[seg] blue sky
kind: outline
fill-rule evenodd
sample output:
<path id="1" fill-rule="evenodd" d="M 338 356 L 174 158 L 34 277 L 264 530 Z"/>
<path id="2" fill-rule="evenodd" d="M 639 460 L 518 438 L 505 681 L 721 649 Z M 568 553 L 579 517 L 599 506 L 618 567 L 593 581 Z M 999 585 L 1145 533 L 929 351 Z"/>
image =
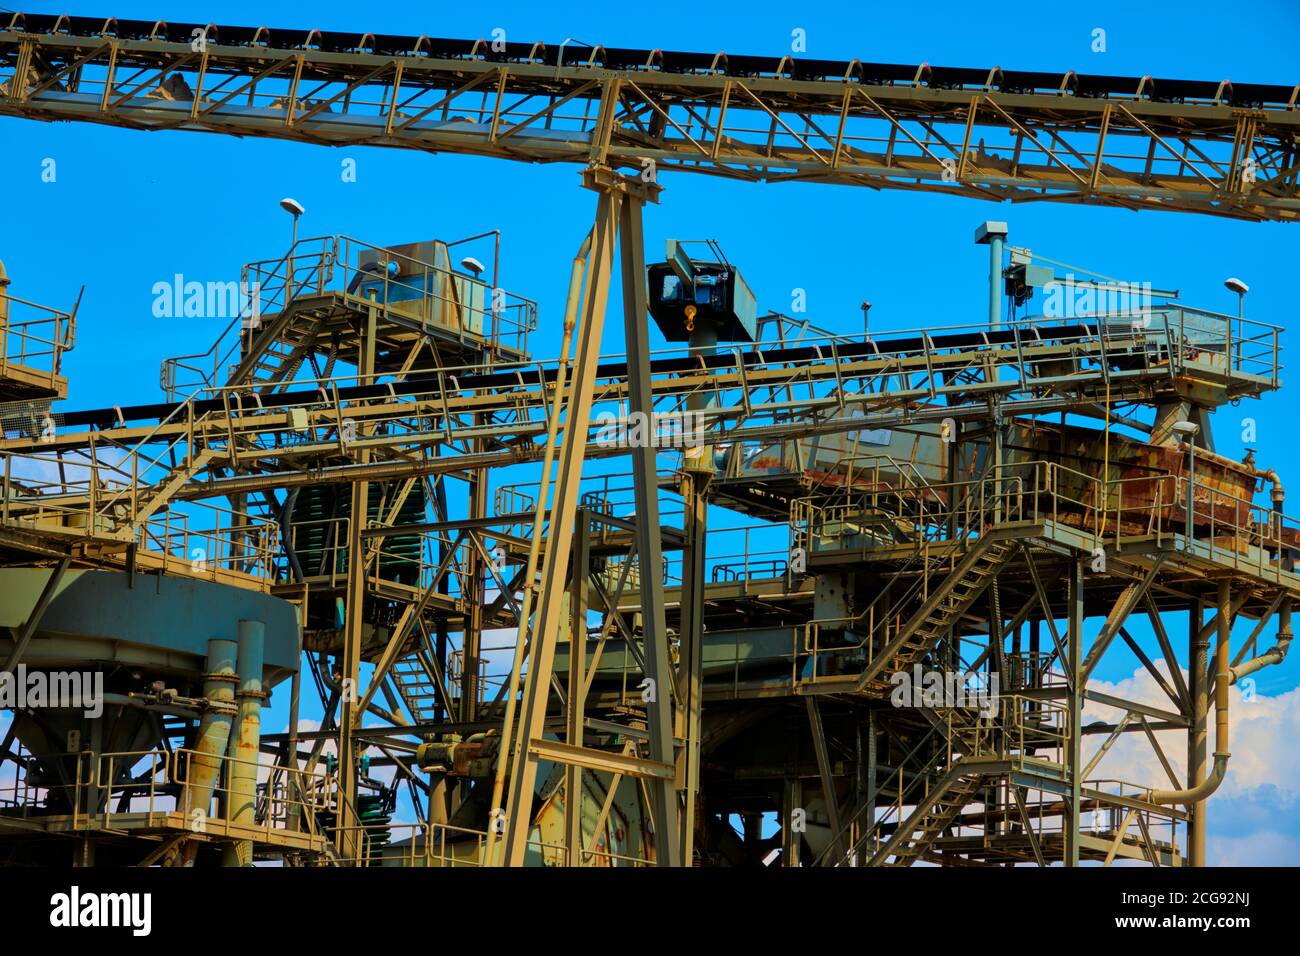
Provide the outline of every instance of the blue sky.
<path id="1" fill-rule="evenodd" d="M 595 196 L 579 187 L 578 169 L 375 149 L 340 149 L 188 133 L 144 133 L 74 124 L 41 124 L 0 118 L 0 181 L 6 184 L 7 241 L 0 249 L 16 295 L 67 308 L 85 284 L 76 349 L 64 366 L 74 385 L 68 408 L 156 401 L 159 360 L 208 348 L 223 320 L 153 318 L 151 287 L 178 272 L 199 280 L 234 278 L 241 263 L 281 255 L 290 227 L 276 201 L 292 194 L 308 208 L 299 235 L 344 233 L 379 245 L 503 229 L 502 285 L 541 303 L 535 354 L 555 353 L 571 256 L 590 222 Z M 1300 226 L 1049 204 L 1012 207 L 963 199 L 817 185 L 759 186 L 666 172 L 662 203 L 646 210 L 647 256 L 657 256 L 667 238 L 715 238 L 744 273 L 764 309 L 788 310 L 792 288 L 807 289 L 809 318 L 824 328 L 847 333 L 861 329 L 860 301 L 871 300 L 873 331 L 982 321 L 985 311 L 987 252 L 970 241 L 976 225 L 988 218 L 1008 220 L 1011 243 L 1112 276 L 1181 290 L 1184 302 L 1226 312 L 1237 307 L 1221 280 L 1235 274 L 1251 284 L 1246 315 L 1286 327 L 1284 349 L 1296 355 L 1293 286 Z M 1049 5 L 1001 12 L 946 5 L 798 9 L 787 4 L 632 4 L 518 3 L 360 7 L 354 4 L 137 2 L 109 1 L 70 12 L 123 17 L 470 37 L 505 28 L 510 39 L 740 53 L 784 53 L 796 28 L 806 31 L 809 57 L 1135 75 L 1293 84 L 1300 81 L 1300 5 L 1279 0 L 1238 8 L 1189 1 L 1176 8 L 1103 2 L 1078 10 Z M 1212 824 L 1247 862 L 1294 862 L 1300 851 L 1299 816 L 1276 822 L 1300 792 L 1298 759 L 1281 747 L 1272 763 L 1253 772 L 1211 814 Z M 1259 461 L 1300 487 L 1300 452 L 1288 392 L 1216 415 L 1218 450 L 1239 458 L 1241 418 L 1257 420 Z M 1300 660 L 1258 674 L 1258 690 L 1274 713 L 1260 739 L 1293 739 L 1300 708 Z M 1123 659 L 1099 670 L 1100 679 L 1121 683 L 1133 676 Z M 57 183 L 40 182 L 41 162 L 49 156 L 58 162 Z M 1094 28 L 1106 30 L 1107 52 L 1090 52 Z M 354 158 L 358 181 L 343 183 L 339 164 Z M 611 319 L 606 351 L 619 350 L 618 318 Z"/>

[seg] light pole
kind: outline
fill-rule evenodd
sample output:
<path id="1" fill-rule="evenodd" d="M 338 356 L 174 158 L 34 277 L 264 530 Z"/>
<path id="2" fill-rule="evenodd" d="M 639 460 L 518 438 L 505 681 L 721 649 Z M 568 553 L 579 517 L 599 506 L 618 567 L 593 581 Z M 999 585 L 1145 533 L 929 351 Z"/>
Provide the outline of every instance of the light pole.
<path id="1" fill-rule="evenodd" d="M 1248 285 L 1237 277 L 1230 277 L 1224 281 L 1224 285 L 1228 290 L 1237 294 L 1239 302 L 1237 338 L 1239 342 L 1242 332 L 1241 325 L 1244 318 L 1244 296 L 1249 290 Z M 1233 338 L 1230 327 L 1228 339 L 1228 371 L 1231 372 L 1232 366 L 1231 344 Z"/>
<path id="2" fill-rule="evenodd" d="M 1192 546 L 1193 531 L 1194 489 L 1194 451 L 1195 447 L 1193 439 L 1199 429 L 1198 424 L 1188 421 L 1180 421 L 1171 425 L 1172 429 L 1186 445 L 1188 452 L 1188 468 L 1186 502 L 1185 549 L 1190 551 Z"/>
<path id="3" fill-rule="evenodd" d="M 305 213 L 305 208 L 296 200 L 290 197 L 285 197 L 279 202 L 280 207 L 292 216 L 292 232 L 291 245 L 287 259 L 286 296 L 286 304 L 292 296 L 294 277 L 294 250 L 296 246 L 296 240 L 299 217 Z"/>
<path id="4" fill-rule="evenodd" d="M 1234 277 L 1230 277 L 1224 281 L 1224 285 L 1228 290 L 1237 294 L 1239 299 L 1239 311 L 1238 315 L 1239 321 L 1244 317 L 1244 296 L 1249 290 L 1248 285 L 1238 278 Z"/>
<path id="5" fill-rule="evenodd" d="M 482 304 L 478 306 L 479 317 L 478 328 L 474 330 L 474 313 L 477 296 L 472 290 L 466 297 L 469 301 L 469 314 L 468 319 L 471 329 L 480 335 L 487 335 L 495 345 L 495 325 L 485 333 L 483 326 L 487 310 Z M 472 256 L 467 256 L 461 260 L 460 266 L 473 275 L 476 283 L 482 286 L 481 277 L 486 268 L 484 264 Z M 492 314 L 495 320 L 496 316 L 495 309 Z"/>

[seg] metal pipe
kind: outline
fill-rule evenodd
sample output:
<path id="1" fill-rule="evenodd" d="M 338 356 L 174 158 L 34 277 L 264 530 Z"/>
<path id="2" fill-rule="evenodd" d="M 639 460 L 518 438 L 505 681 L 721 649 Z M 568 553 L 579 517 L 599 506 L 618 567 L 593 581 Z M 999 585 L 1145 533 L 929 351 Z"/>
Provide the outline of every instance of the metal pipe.
<path id="1" fill-rule="evenodd" d="M 1004 234 L 991 233 L 989 243 L 990 255 L 989 326 L 996 329 L 1000 326 L 1002 301 L 1001 276 L 1003 254 Z"/>
<path id="2" fill-rule="evenodd" d="M 1224 780 L 1231 755 L 1229 749 L 1229 687 L 1230 683 L 1229 650 L 1230 627 L 1228 583 L 1220 583 L 1218 629 L 1218 640 L 1214 656 L 1215 672 L 1215 738 L 1214 765 L 1208 776 L 1192 787 L 1182 790 L 1152 791 L 1147 799 L 1157 804 L 1198 804 L 1214 793 Z"/>
<path id="3" fill-rule="evenodd" d="M 396 726 L 403 726 L 408 723 L 401 715 L 382 707 L 371 700 L 367 705 L 366 710 L 385 721 Z M 320 671 L 321 680 L 329 689 L 343 695 L 343 688 L 341 682 L 335 679 L 326 668 L 322 667 Z"/>
<path id="4" fill-rule="evenodd" d="M 174 697 L 164 700 L 158 695 L 131 692 L 126 694 L 112 693 L 104 693 L 101 698 L 104 706 L 122 706 L 142 711 L 183 717 L 191 719 L 200 719 L 206 707 L 206 701 L 187 698 Z"/>
<path id="5" fill-rule="evenodd" d="M 1291 617 L 1292 605 L 1290 600 L 1284 600 L 1279 609 L 1279 623 L 1276 642 L 1273 648 L 1260 655 L 1229 668 L 1230 683 L 1235 684 L 1239 679 L 1270 665 L 1282 663 L 1286 658 L 1292 638 Z"/>
<path id="6" fill-rule="evenodd" d="M 1270 482 L 1271 486 L 1270 495 L 1274 512 L 1280 514 L 1283 510 L 1285 495 L 1285 489 L 1279 476 L 1274 468 L 1265 470 L 1256 470 L 1255 474 L 1258 478 Z"/>
<path id="7" fill-rule="evenodd" d="M 223 639 L 211 639 L 208 643 L 208 652 L 203 690 L 207 705 L 200 722 L 193 754 L 188 762 L 182 806 L 185 822 L 195 829 L 205 824 L 211 808 L 211 801 L 228 745 L 231 728 L 237 712 L 234 701 L 236 677 L 237 642 Z M 185 848 L 184 865 L 192 865 L 198 844 L 192 843 Z"/>
<path id="8" fill-rule="evenodd" d="M 1114 413 L 1101 404 L 1094 404 L 1081 407 L 1073 410 L 1075 414 L 1090 417 L 1095 419 L 1108 421 L 1113 425 L 1122 425 L 1140 431 L 1151 432 L 1154 426 L 1143 422 L 1135 418 Z"/>
<path id="9" fill-rule="evenodd" d="M 262 689 L 262 677 L 264 657 L 265 627 L 264 622 L 240 620 L 238 624 L 238 663 L 239 687 L 237 692 L 238 712 L 228 750 L 231 761 L 228 779 L 227 821 L 249 828 L 255 825 L 257 776 L 260 738 L 260 707 L 265 695 Z M 252 862 L 252 840 L 241 840 L 226 846 L 222 862 L 227 866 L 249 866 Z"/>

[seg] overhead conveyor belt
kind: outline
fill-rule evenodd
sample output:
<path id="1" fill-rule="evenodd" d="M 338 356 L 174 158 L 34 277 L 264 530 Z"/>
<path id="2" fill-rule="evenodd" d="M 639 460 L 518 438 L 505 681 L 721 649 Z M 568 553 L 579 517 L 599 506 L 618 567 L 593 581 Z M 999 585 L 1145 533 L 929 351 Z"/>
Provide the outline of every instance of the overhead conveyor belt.
<path id="1" fill-rule="evenodd" d="M 1007 414 L 1041 414 L 1092 401 L 1122 402 L 1178 395 L 1177 377 L 1187 375 L 1228 398 L 1258 394 L 1277 387 L 1278 329 L 1253 323 L 1229 331 L 1226 318 L 1175 310 L 1175 315 L 1138 330 L 1123 322 L 1020 320 L 995 330 L 954 327 L 931 334 L 908 331 L 872 340 L 831 339 L 788 347 L 753 346 L 711 354 L 667 353 L 651 360 L 651 390 L 657 410 L 671 412 L 688 406 L 691 396 L 705 391 L 716 400 L 709 433 L 717 441 L 762 441 L 952 417 L 958 420 L 987 414 L 987 396 L 997 393 Z M 355 384 L 355 378 L 302 384 L 288 392 L 260 395 L 242 386 L 198 394 L 186 402 L 74 411 L 56 418 L 56 434 L 39 431 L 0 441 L 0 452 L 20 455 L 136 445 L 146 472 L 162 458 L 144 448 L 170 442 L 191 442 L 211 451 L 234 441 L 240 458 L 303 460 L 339 452 L 339 430 L 347 419 L 370 423 L 374 433 L 362 442 L 373 446 L 443 444 L 451 454 L 436 465 L 460 469 L 477 459 L 463 443 L 475 438 L 511 442 L 527 458 L 529 440 L 545 433 L 548 404 L 556 367 L 553 361 L 507 366 L 486 374 L 470 369 L 441 369 L 401 381 Z M 593 401 L 610 410 L 627 400 L 627 364 L 613 359 L 599 365 Z M 1223 361 L 1230 336 L 1232 362 Z"/>
<path id="2" fill-rule="evenodd" d="M 652 375 L 686 374 L 707 370 L 733 371 L 739 363 L 747 367 L 818 364 L 888 355 L 901 356 L 931 350 L 1006 346 L 1044 342 L 1076 342 L 1098 334 L 1098 326 L 1078 323 L 1046 326 L 1018 326 L 985 332 L 961 332 L 929 336 L 909 335 L 877 340 L 845 340 L 805 346 L 735 350 L 712 354 L 674 356 L 650 360 Z M 355 402 L 388 397 L 419 395 L 452 384 L 462 393 L 537 384 L 539 378 L 550 384 L 555 379 L 556 366 L 528 363 L 487 373 L 450 369 L 434 375 L 419 374 L 391 383 L 345 386 L 328 392 L 328 401 Z M 59 415 L 59 424 L 68 427 L 109 427 L 126 422 L 168 420 L 185 402 L 166 402 L 73 411 Z M 249 392 L 248 407 L 281 408 L 308 405 L 321 396 L 320 390 L 302 389 L 251 396 L 252 388 L 225 390 L 234 393 Z M 598 379 L 621 379 L 627 376 L 626 362 L 606 362 L 598 366 Z M 193 398 L 193 411 L 197 415 L 224 409 L 228 402 L 219 398 Z"/>
<path id="3" fill-rule="evenodd" d="M 1089 97 L 1113 95 L 1130 96 L 1145 87 L 1151 100 L 1166 102 L 1201 101 L 1254 108 L 1295 107 L 1295 86 L 1068 73 L 995 69 L 993 77 L 987 69 L 803 58 L 672 51 L 524 42 L 276 28 L 58 15 L 13 13 L 7 25 L 10 31 L 123 40 L 190 42 L 197 30 L 214 45 L 329 53 L 473 60 L 615 70 L 656 70 L 668 73 L 703 73 L 737 77 L 775 76 L 798 80 L 852 80 L 869 85 L 902 85 L 936 89 L 985 88 L 990 86 L 1000 92 L 1068 94 Z"/>
<path id="4" fill-rule="evenodd" d="M 882 188 L 916 188 L 995 200 L 1043 200 L 1202 212 L 1256 220 L 1288 220 L 1300 215 L 1300 85 L 1023 71 L 581 46 L 577 44 L 457 39 L 18 13 L 0 17 L 0 114 L 47 120 L 82 120 L 140 129 L 186 129 L 337 145 L 376 145 L 524 160 L 694 171 L 748 180 L 832 182 Z"/>

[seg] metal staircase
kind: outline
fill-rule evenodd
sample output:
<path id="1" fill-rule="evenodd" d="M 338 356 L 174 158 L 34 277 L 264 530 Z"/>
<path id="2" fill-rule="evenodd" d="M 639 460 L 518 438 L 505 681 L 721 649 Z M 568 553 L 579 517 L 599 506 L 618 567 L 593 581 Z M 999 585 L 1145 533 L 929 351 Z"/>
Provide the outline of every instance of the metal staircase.
<path id="1" fill-rule="evenodd" d="M 882 845 L 869 862 L 870 866 L 909 866 L 925 858 L 938 838 L 949 828 L 965 806 L 970 803 L 984 782 L 984 774 L 978 769 L 972 769 L 959 759 L 930 793 L 896 829 L 892 837 Z"/>
<path id="2" fill-rule="evenodd" d="M 411 716 L 418 723 L 429 723 L 438 719 L 438 682 L 435 674 L 422 654 L 418 652 L 398 659 L 391 666 L 389 674 L 398 693 Z"/>
<path id="3" fill-rule="evenodd" d="M 909 564 L 918 566 L 921 573 L 917 582 L 894 606 L 901 609 L 921 603 L 882 646 L 875 646 L 862 673 L 827 677 L 818 675 L 799 680 L 804 693 L 853 693 L 886 698 L 894 688 L 889 675 L 920 662 L 973 605 L 1016 549 L 1016 534 L 1010 530 L 993 530 L 977 539 L 956 538 L 940 543 L 931 551 L 922 550 Z M 966 544 L 970 548 L 937 585 L 925 593 L 925 584 L 942 572 L 943 565 L 952 561 L 957 550 Z M 869 621 L 872 608 L 867 608 L 854 621 Z"/>
<path id="4" fill-rule="evenodd" d="M 310 328 L 296 338 L 291 333 L 296 329 L 291 325 L 285 326 L 283 333 L 275 335 L 261 347 L 250 351 L 230 377 L 229 385 L 249 384 L 259 386 L 262 393 L 272 392 L 289 382 L 315 346 L 315 328 L 319 326 L 321 320 L 317 319 Z"/>
<path id="5" fill-rule="evenodd" d="M 980 539 L 954 569 L 900 628 L 896 636 L 877 654 L 857 681 L 855 690 L 875 696 L 887 695 L 893 687 L 885 674 L 908 668 L 922 659 L 983 593 L 1015 548 L 1015 541 L 1009 537 L 989 535 Z"/>

